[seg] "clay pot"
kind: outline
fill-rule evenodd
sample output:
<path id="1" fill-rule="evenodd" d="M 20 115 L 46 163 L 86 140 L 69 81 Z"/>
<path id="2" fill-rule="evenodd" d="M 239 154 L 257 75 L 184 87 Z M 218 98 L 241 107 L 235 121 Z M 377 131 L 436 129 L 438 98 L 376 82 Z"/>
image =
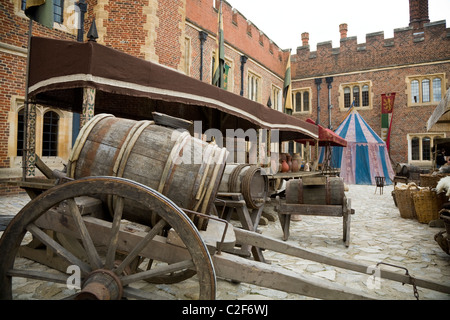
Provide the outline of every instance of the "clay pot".
<path id="1" fill-rule="evenodd" d="M 287 172 L 291 172 L 292 170 L 292 156 L 289 154 L 286 155 L 287 159 L 286 161 L 289 167 L 289 171 Z"/>
<path id="2" fill-rule="evenodd" d="M 299 153 L 295 153 L 292 158 L 292 162 L 291 171 L 294 172 L 298 172 L 300 170 L 301 164 L 301 158 Z"/>
<path id="3" fill-rule="evenodd" d="M 281 163 L 281 172 L 289 172 L 290 169 L 288 164 L 287 164 L 286 160 L 282 160 Z"/>

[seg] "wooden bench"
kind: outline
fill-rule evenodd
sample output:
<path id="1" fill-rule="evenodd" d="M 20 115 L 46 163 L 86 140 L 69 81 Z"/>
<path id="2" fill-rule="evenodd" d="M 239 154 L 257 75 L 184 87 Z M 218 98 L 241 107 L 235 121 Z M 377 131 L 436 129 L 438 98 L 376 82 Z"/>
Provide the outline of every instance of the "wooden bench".
<path id="1" fill-rule="evenodd" d="M 350 234 L 351 214 L 354 214 L 354 209 L 351 209 L 351 201 L 344 196 L 343 205 L 324 205 L 302 204 L 290 204 L 284 203 L 278 198 L 277 210 L 280 222 L 283 232 L 283 240 L 286 241 L 289 237 L 290 233 L 289 229 L 292 214 L 303 215 L 328 216 L 333 217 L 343 217 L 343 241 L 348 248 L 350 241 Z"/>

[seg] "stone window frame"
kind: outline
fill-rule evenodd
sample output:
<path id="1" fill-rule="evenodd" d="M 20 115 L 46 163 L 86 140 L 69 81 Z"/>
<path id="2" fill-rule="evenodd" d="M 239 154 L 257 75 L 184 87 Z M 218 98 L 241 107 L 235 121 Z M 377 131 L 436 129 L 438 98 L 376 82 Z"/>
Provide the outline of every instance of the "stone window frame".
<path id="1" fill-rule="evenodd" d="M 283 111 L 282 96 L 282 89 L 279 87 L 273 84 L 272 83 L 271 96 L 272 104 L 271 108 L 278 111 L 282 112 Z"/>
<path id="2" fill-rule="evenodd" d="M 247 98 L 253 101 L 260 102 L 261 104 L 262 94 L 262 76 L 251 70 L 247 70 Z M 250 87 L 254 79 L 256 82 L 256 94 L 255 92 L 251 92 Z"/>
<path id="3" fill-rule="evenodd" d="M 36 154 L 41 158 L 43 162 L 49 165 L 62 165 L 67 162 L 72 145 L 66 141 L 71 141 L 72 135 L 72 113 L 55 108 L 45 107 L 40 105 L 36 105 L 36 143 L 35 141 Z M 18 122 L 19 112 L 24 109 L 24 98 L 20 96 L 15 96 L 12 99 L 8 120 L 10 127 L 10 133 L 8 141 L 8 156 L 10 159 L 10 167 L 17 169 L 22 167 L 22 156 L 17 154 Z M 59 118 L 58 129 L 58 141 L 57 148 L 58 152 L 57 156 L 43 157 L 42 154 L 42 149 L 44 118 L 44 114 L 49 111 L 52 111 L 58 114 Z"/>
<path id="4" fill-rule="evenodd" d="M 345 96 L 344 91 L 346 88 L 350 88 L 350 102 L 352 103 L 354 96 L 354 89 L 357 88 L 359 89 L 359 100 L 362 104 L 363 98 L 363 90 L 364 86 L 368 86 L 368 106 L 355 106 L 359 110 L 369 110 L 373 109 L 373 85 L 371 79 L 366 81 L 362 81 L 343 83 L 339 84 L 339 99 L 338 97 L 339 104 L 339 108 L 341 112 L 346 112 L 352 107 L 345 107 Z"/>
<path id="5" fill-rule="evenodd" d="M 408 152 L 408 164 L 412 165 L 421 166 L 431 166 L 433 163 L 433 159 L 432 152 L 434 145 L 434 140 L 437 139 L 446 137 L 446 134 L 442 132 L 440 134 L 439 132 L 435 133 L 427 132 L 429 133 L 411 133 L 407 134 Z M 425 138 L 430 138 L 430 160 L 424 160 L 423 157 L 424 152 L 423 147 L 423 142 Z M 414 139 L 419 139 L 419 159 L 413 159 L 412 150 L 413 146 L 412 143 Z"/>
<path id="6" fill-rule="evenodd" d="M 405 92 L 407 97 L 407 107 L 424 106 L 429 106 L 436 105 L 440 102 L 434 100 L 434 79 L 439 78 L 441 81 L 441 100 L 445 94 L 446 90 L 445 91 L 447 81 L 445 73 L 433 73 L 435 74 L 417 75 L 407 76 L 405 80 L 407 88 Z M 425 80 L 429 80 L 429 93 L 430 101 L 423 102 L 423 84 Z M 412 90 L 413 88 L 411 83 L 417 81 L 419 85 L 418 90 L 419 98 L 417 102 L 413 102 L 412 99 L 413 95 Z"/>
<path id="7" fill-rule="evenodd" d="M 62 23 L 54 22 L 53 28 L 73 35 L 73 36 L 77 36 L 78 32 L 78 29 L 76 25 L 77 20 L 78 22 L 79 16 L 77 17 L 78 8 L 73 1 L 69 1 L 65 0 L 67 1 L 63 1 L 63 19 Z M 13 0 L 14 2 L 15 14 L 20 17 L 28 20 L 28 18 L 25 14 L 24 10 L 22 10 L 22 0 Z"/>
<path id="8" fill-rule="evenodd" d="M 312 114 L 312 89 L 309 87 L 304 87 L 306 88 L 302 88 L 294 89 L 292 91 L 292 98 L 293 110 L 293 114 L 301 114 L 305 115 L 308 114 Z M 305 111 L 304 108 L 304 93 L 308 92 L 308 96 L 309 110 Z M 301 95 L 301 105 L 300 107 L 301 111 L 297 111 L 297 101 L 296 97 L 299 92 Z"/>

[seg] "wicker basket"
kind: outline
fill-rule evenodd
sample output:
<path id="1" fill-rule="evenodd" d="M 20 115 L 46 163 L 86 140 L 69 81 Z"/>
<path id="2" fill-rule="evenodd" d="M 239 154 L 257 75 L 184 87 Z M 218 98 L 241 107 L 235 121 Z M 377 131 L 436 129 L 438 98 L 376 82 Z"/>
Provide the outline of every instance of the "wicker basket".
<path id="1" fill-rule="evenodd" d="M 444 193 L 437 194 L 435 190 L 430 190 L 429 188 L 425 188 L 414 193 L 413 198 L 415 210 L 417 216 L 417 220 L 421 223 L 429 223 L 430 221 L 439 219 L 439 213 L 446 199 Z"/>
<path id="2" fill-rule="evenodd" d="M 437 185 L 440 179 L 444 177 L 449 176 L 449 174 L 443 173 L 439 173 L 437 174 L 420 174 L 420 186 L 423 187 L 436 188 Z"/>
<path id="3" fill-rule="evenodd" d="M 395 198 L 400 214 L 401 218 L 412 219 L 416 218 L 415 206 L 414 205 L 413 194 L 418 192 L 419 188 L 414 184 L 410 184 L 405 188 L 395 188 Z"/>

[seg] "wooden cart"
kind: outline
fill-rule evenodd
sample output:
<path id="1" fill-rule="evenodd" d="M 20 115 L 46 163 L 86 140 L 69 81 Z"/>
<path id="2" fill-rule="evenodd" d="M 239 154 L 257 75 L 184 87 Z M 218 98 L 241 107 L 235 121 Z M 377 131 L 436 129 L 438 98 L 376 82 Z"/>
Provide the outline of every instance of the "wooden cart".
<path id="1" fill-rule="evenodd" d="M 366 274 L 370 270 L 368 266 L 312 252 L 254 232 L 237 228 L 225 221 L 213 216 L 209 217 L 207 230 L 200 232 L 189 216 L 192 212 L 183 210 L 166 197 L 151 188 L 127 179 L 114 177 L 87 177 L 58 185 L 44 192 L 28 203 L 13 219 L 0 240 L 0 251 L 2 255 L 0 267 L 0 299 L 9 299 L 13 297 L 12 278 L 21 277 L 66 284 L 72 275 L 64 273 L 70 265 L 81 269 L 82 288 L 69 298 L 80 299 L 92 298 L 101 299 L 117 299 L 122 298 L 153 299 L 152 293 L 136 289 L 133 284 L 142 280 L 169 283 L 177 282 L 197 274 L 199 299 L 214 299 L 216 292 L 216 278 L 220 277 L 322 299 L 360 299 L 373 298 L 350 288 L 297 274 L 280 267 L 244 258 L 223 251 L 238 242 Z M 23 248 L 21 244 L 27 231 L 45 245 L 47 263 L 54 266 L 50 271 L 36 271 L 15 266 L 14 262 Z M 134 223 L 133 214 L 124 210 L 124 205 L 130 201 L 140 204 L 149 210 L 158 212 L 159 220 L 152 228 Z M 435 282 L 382 270 L 382 278 L 449 293 L 450 288 Z M 112 218 L 100 198 L 113 197 L 116 204 Z"/>
<path id="2" fill-rule="evenodd" d="M 191 166 L 181 166 L 177 161 L 188 142 L 199 143 L 182 131 L 169 131 L 149 121 L 151 113 L 160 109 L 172 111 L 172 115 L 183 114 L 190 119 L 205 120 L 212 129 L 217 119 L 233 128 L 264 128 L 280 130 L 281 142 L 303 137 L 318 138 L 317 129 L 313 126 L 250 101 L 167 69 L 126 55 L 94 43 L 81 44 L 34 37 L 31 46 L 42 50 L 31 50 L 29 86 L 31 100 L 83 113 L 83 124 L 65 173 L 48 170 L 39 160 L 35 163 L 49 181 L 36 181 L 28 178 L 20 183 L 33 198 L 9 223 L 0 240 L 0 299 L 15 298 L 13 279 L 22 277 L 67 285 L 78 273 L 80 282 L 77 291 L 68 291 L 68 298 L 105 300 L 127 298 L 154 299 L 153 293 L 138 288 L 139 281 L 174 284 L 196 275 L 198 298 L 203 299 L 216 299 L 216 281 L 218 277 L 322 299 L 369 299 L 373 298 L 354 289 L 297 274 L 275 265 L 230 253 L 239 245 L 274 251 L 297 257 L 367 274 L 369 266 L 334 258 L 297 247 L 283 241 L 266 237 L 256 232 L 235 227 L 227 221 L 219 218 L 215 209 L 217 191 L 225 168 L 226 149 L 202 144 L 202 157 L 216 159 Z M 381 270 L 382 278 L 449 293 L 450 288 L 439 283 Z M 66 70 L 45 58 L 48 51 L 64 56 L 65 65 L 75 65 L 85 60 L 89 70 Z M 116 121 L 109 115 L 94 115 L 94 103 L 96 108 L 116 114 L 131 113 L 136 121 Z M 48 266 L 46 271 L 20 267 L 19 259 L 22 255 Z M 249 226 L 258 223 L 254 218 L 248 217 Z M 156 130 L 159 134 L 145 135 L 146 130 Z M 27 153 L 32 154 L 33 147 L 27 142 Z M 107 125 L 96 127 L 96 122 L 104 121 Z M 128 111 L 123 107 L 142 106 Z M 149 157 L 160 163 L 141 160 Z M 68 275 L 67 270 L 80 271 Z M 100 54 L 93 60 L 92 54 Z"/>
<path id="3" fill-rule="evenodd" d="M 247 229 L 234 227 L 229 221 L 220 218 L 215 205 L 220 201 L 216 197 L 224 169 L 226 155 L 223 148 L 205 144 L 198 150 L 215 158 L 215 162 L 204 162 L 200 165 L 186 166 L 177 165 L 176 157 L 166 157 L 181 154 L 178 142 L 190 139 L 181 132 L 169 147 L 158 147 L 159 157 L 166 159 L 165 165 L 158 169 L 154 159 L 148 163 L 138 162 L 139 166 L 133 165 L 135 159 L 155 154 L 143 147 L 153 136 L 155 130 L 159 138 L 174 130 L 160 125 L 139 131 L 142 123 L 127 120 L 119 121 L 113 116 L 97 115 L 85 126 L 76 143 L 66 173 L 50 170 L 38 160 L 38 165 L 49 180 L 34 184 L 27 182 L 22 185 L 33 198 L 11 221 L 0 240 L 0 299 L 14 298 L 13 278 L 21 277 L 68 285 L 73 277 L 67 270 L 79 270 L 80 288 L 71 292 L 68 298 L 105 300 L 126 298 L 151 299 L 155 298 L 152 292 L 137 289 L 140 281 L 174 285 L 195 275 L 199 299 L 216 299 L 216 281 L 218 277 L 322 299 L 370 299 L 375 298 L 351 288 L 295 273 L 273 264 L 265 263 L 260 254 L 263 249 L 371 275 L 369 266 L 319 254 L 255 232 L 256 217 L 247 216 L 242 219 L 248 223 Z M 381 270 L 382 278 L 449 293 L 450 288 L 435 282 Z M 20 264 L 14 264 L 19 257 L 26 257 L 49 267 L 47 271 L 20 268 Z M 236 254 L 236 243 L 242 248 L 252 248 L 253 259 Z M 117 176 L 104 176 L 95 174 L 112 167 Z M 149 165 L 152 169 L 140 177 L 141 168 Z M 243 200 L 230 200 L 237 206 L 243 206 Z M 151 179 L 154 174 L 159 177 L 155 182 Z M 114 133 L 114 139 L 109 139 L 109 133 Z M 83 173 L 95 175 L 83 177 Z M 232 198 L 237 193 L 229 193 Z M 184 209 L 183 203 L 190 207 Z"/>

